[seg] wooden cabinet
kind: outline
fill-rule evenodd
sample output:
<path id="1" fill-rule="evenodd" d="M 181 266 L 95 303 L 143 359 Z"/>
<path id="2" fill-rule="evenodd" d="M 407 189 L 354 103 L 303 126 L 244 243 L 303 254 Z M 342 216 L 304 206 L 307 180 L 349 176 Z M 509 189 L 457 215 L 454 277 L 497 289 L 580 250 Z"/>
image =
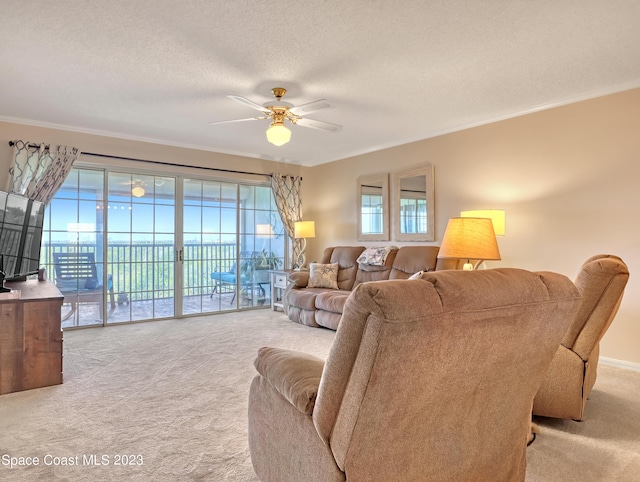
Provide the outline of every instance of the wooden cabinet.
<path id="1" fill-rule="evenodd" d="M 59 290 L 49 281 L 28 280 L 20 282 L 7 282 L 5 286 L 14 290 L 20 290 L 20 298 L 0 298 L 0 394 L 8 393 L 53 385 L 62 383 L 62 348 L 61 311 L 63 297 Z"/>

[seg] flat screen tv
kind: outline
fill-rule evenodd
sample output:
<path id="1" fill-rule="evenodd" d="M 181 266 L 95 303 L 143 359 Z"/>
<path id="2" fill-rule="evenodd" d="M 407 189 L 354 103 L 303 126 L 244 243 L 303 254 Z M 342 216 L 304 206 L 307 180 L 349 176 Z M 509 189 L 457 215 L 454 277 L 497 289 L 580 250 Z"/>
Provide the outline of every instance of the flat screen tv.
<path id="1" fill-rule="evenodd" d="M 20 279 L 38 272 L 40 260 L 40 253 L 45 205 L 41 202 L 32 200 L 16 194 L 10 194 L 0 191 L 0 280 L 13 280 Z"/>

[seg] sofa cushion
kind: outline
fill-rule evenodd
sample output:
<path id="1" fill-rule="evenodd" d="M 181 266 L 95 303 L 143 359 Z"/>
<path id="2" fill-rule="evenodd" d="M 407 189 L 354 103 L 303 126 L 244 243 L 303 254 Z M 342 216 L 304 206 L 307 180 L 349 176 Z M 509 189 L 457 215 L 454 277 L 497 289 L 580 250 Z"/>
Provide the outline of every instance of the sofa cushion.
<path id="1" fill-rule="evenodd" d="M 385 280 L 389 279 L 389 275 L 399 248 L 394 247 L 386 256 L 384 266 L 359 263 L 355 281 L 352 291 L 359 284 L 364 282 Z"/>
<path id="2" fill-rule="evenodd" d="M 316 314 L 320 312 L 316 310 L 310 310 L 304 309 L 294 306 L 289 306 L 287 314 L 290 320 L 300 324 L 312 327 L 317 327 L 321 326 L 317 323 Z"/>
<path id="3" fill-rule="evenodd" d="M 310 288 L 321 288 L 338 289 L 337 281 L 339 265 L 338 263 L 323 264 L 317 263 L 310 263 L 310 272 L 308 286 Z"/>
<path id="4" fill-rule="evenodd" d="M 351 293 L 351 291 L 339 290 L 328 291 L 318 294 L 315 303 L 316 309 L 336 313 L 343 313 L 344 304 Z"/>
<path id="5" fill-rule="evenodd" d="M 366 249 L 362 246 L 339 246 L 325 249 L 322 261 L 324 263 L 339 263 L 338 280 L 338 289 L 345 290 L 351 290 L 355 284 L 358 267 L 357 258 Z"/>
<path id="6" fill-rule="evenodd" d="M 324 327 L 336 331 L 340 323 L 342 317 L 342 313 L 335 313 L 327 311 L 321 310 L 317 310 L 315 314 L 315 319 L 317 326 Z"/>
<path id="7" fill-rule="evenodd" d="M 316 298 L 318 294 L 326 292 L 326 289 L 318 288 L 305 288 L 303 289 L 293 289 L 287 293 L 287 297 L 288 305 L 290 306 L 301 308 L 307 310 L 316 310 Z"/>
<path id="8" fill-rule="evenodd" d="M 396 255 L 389 277 L 389 279 L 407 279 L 412 275 L 421 270 L 426 271 L 432 271 L 436 270 L 437 256 L 439 250 L 439 246 L 402 246 Z"/>

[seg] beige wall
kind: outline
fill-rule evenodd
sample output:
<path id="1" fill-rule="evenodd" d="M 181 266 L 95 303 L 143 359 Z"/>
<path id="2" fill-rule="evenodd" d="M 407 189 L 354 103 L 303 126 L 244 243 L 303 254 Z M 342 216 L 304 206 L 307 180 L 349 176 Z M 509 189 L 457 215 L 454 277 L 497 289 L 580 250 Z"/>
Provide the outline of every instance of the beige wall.
<path id="1" fill-rule="evenodd" d="M 341 244 L 381 245 L 356 241 L 355 189 L 357 176 L 382 172 L 395 172 L 420 166 L 425 161 L 435 165 L 436 211 L 436 244 L 440 243 L 448 218 L 460 215 L 461 210 L 491 208 L 506 210 L 506 236 L 498 238 L 503 260 L 487 263 L 488 267 L 508 266 L 536 270 L 552 270 L 574 277 L 583 261 L 597 252 L 620 255 L 629 266 L 631 276 L 619 314 L 603 340 L 601 355 L 640 364 L 640 298 L 636 295 L 640 287 L 640 224 L 637 213 L 640 203 L 640 88 L 630 91 L 565 106 L 311 168 L 312 183 L 304 182 L 303 198 L 305 219 L 316 220 L 316 239 L 309 240 L 307 260 L 317 259 L 325 246 Z"/>

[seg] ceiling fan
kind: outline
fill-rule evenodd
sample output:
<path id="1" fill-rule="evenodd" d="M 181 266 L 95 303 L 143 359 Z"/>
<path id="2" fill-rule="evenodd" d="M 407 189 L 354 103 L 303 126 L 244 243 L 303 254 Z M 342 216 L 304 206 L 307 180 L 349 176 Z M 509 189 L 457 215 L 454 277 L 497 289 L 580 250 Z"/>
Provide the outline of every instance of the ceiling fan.
<path id="1" fill-rule="evenodd" d="M 211 122 L 212 125 L 226 123 L 271 119 L 271 123 L 266 132 L 267 140 L 278 147 L 290 141 L 291 132 L 285 125 L 285 119 L 295 125 L 334 132 L 340 131 L 342 126 L 326 122 L 310 119 L 302 116 L 331 106 L 324 99 L 297 106 L 281 100 L 287 90 L 281 87 L 277 87 L 270 90 L 275 97 L 275 101 L 269 101 L 261 105 L 244 97 L 235 95 L 228 95 L 227 97 L 244 104 L 263 113 L 263 116 L 223 121 Z"/>

